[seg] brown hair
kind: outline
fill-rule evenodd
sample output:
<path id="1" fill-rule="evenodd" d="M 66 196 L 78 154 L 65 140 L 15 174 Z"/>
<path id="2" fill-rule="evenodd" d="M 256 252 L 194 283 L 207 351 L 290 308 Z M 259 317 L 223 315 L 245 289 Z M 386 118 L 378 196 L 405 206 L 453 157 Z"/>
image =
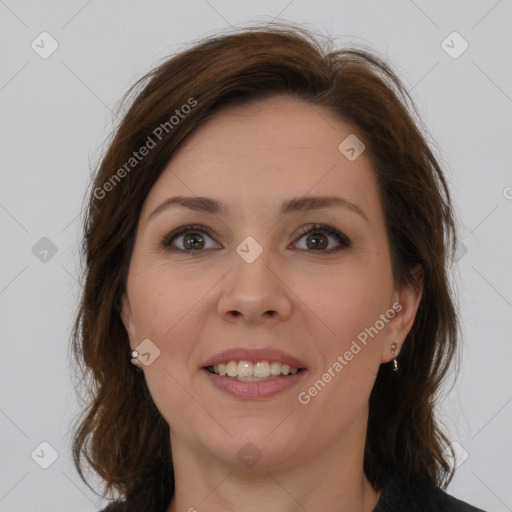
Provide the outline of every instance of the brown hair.
<path id="1" fill-rule="evenodd" d="M 141 208 L 146 196 L 179 145 L 208 118 L 225 105 L 277 94 L 291 95 L 328 110 L 358 130 L 371 156 L 386 220 L 394 279 L 397 286 L 417 286 L 419 276 L 424 280 L 423 296 L 413 325 L 399 356 L 400 371 L 392 372 L 389 365 L 381 365 L 371 396 L 364 462 L 365 474 L 374 487 L 380 489 L 392 473 L 414 478 L 445 487 L 453 474 L 442 453 L 447 441 L 434 418 L 435 399 L 457 349 L 458 324 L 447 272 L 455 247 L 455 227 L 449 192 L 443 173 L 424 136 L 411 99 L 393 70 L 380 58 L 363 48 L 331 50 L 316 36 L 300 28 L 271 24 L 205 39 L 169 59 L 138 81 L 121 102 L 128 107 L 98 168 L 91 191 L 85 223 L 84 244 L 85 269 L 83 294 L 74 329 L 73 350 L 89 392 L 87 408 L 74 432 L 73 453 L 78 470 L 84 479 L 84 458 L 105 481 L 105 489 L 142 504 L 168 502 L 174 489 L 168 425 L 151 399 L 145 380 L 130 364 L 128 337 L 121 320 L 120 309 Z M 150 140 L 156 144 L 140 160 L 132 155 L 149 144 Z M 413 272 L 419 265 L 421 276 Z"/>

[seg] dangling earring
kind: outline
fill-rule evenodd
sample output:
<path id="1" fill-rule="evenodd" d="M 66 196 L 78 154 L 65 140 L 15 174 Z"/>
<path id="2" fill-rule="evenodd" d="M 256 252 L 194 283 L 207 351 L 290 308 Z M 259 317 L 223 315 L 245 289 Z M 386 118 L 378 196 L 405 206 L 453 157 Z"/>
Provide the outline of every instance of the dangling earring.
<path id="1" fill-rule="evenodd" d="M 142 370 L 139 366 L 136 361 L 139 356 L 139 354 L 137 350 L 134 350 L 130 352 L 130 356 L 131 362 L 136 368 L 137 373 L 138 372 L 141 372 Z"/>
<path id="2" fill-rule="evenodd" d="M 398 344 L 394 341 L 391 346 L 391 351 L 395 356 L 398 348 Z M 394 372 L 398 371 L 398 365 L 396 357 L 393 360 L 393 370 Z"/>

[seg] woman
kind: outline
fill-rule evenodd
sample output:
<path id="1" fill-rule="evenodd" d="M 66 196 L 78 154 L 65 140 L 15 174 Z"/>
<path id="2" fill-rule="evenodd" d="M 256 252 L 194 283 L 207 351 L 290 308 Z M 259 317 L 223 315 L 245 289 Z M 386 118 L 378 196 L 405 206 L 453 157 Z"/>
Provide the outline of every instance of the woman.
<path id="1" fill-rule="evenodd" d="M 75 328 L 74 351 L 90 384 L 90 403 L 74 435 L 74 458 L 82 476 L 85 461 L 104 479 L 106 490 L 118 498 L 107 511 L 279 510 L 284 511 L 476 511 L 443 491 L 452 476 L 449 442 L 435 421 L 433 401 L 456 353 L 458 327 L 446 272 L 454 251 L 455 228 L 446 180 L 414 119 L 406 91 L 389 67 L 371 53 L 359 50 L 329 50 L 305 30 L 272 25 L 208 39 L 166 61 L 137 84 L 128 108 L 97 171 L 85 226 L 85 286 Z"/>

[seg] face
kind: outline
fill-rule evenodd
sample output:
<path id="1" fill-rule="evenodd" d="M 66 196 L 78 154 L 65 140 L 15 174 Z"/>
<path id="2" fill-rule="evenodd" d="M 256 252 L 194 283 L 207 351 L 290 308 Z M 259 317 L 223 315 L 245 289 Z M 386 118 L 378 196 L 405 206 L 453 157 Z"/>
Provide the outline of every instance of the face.
<path id="1" fill-rule="evenodd" d="M 133 350 L 143 341 L 141 363 L 152 398 L 171 428 L 171 444 L 186 446 L 202 457 L 240 466 L 247 465 L 247 455 L 258 458 L 259 467 L 278 467 L 305 462 L 322 451 L 364 440 L 369 396 L 380 364 L 393 358 L 391 343 L 401 344 L 412 324 L 420 297 L 394 286 L 384 216 L 370 160 L 365 151 L 358 158 L 337 148 L 355 130 L 332 116 L 329 112 L 296 99 L 278 96 L 224 109 L 198 128 L 175 154 L 148 195 L 142 209 L 123 302 L 123 319 Z M 200 196 L 208 201 L 189 200 Z"/>

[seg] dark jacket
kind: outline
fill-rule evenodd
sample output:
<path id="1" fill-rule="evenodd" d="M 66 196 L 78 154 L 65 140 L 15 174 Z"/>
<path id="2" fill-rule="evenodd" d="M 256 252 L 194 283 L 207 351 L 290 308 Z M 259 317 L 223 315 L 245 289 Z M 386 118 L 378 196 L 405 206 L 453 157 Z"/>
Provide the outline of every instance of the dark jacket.
<path id="1" fill-rule="evenodd" d="M 395 478 L 389 480 L 383 487 L 379 501 L 373 512 L 485 512 L 449 495 L 439 488 L 430 486 L 417 482 Z M 165 512 L 169 504 L 170 500 L 165 503 L 161 503 L 152 509 L 142 508 L 140 504 L 136 505 L 123 502 L 116 502 L 109 505 L 103 512 Z"/>

